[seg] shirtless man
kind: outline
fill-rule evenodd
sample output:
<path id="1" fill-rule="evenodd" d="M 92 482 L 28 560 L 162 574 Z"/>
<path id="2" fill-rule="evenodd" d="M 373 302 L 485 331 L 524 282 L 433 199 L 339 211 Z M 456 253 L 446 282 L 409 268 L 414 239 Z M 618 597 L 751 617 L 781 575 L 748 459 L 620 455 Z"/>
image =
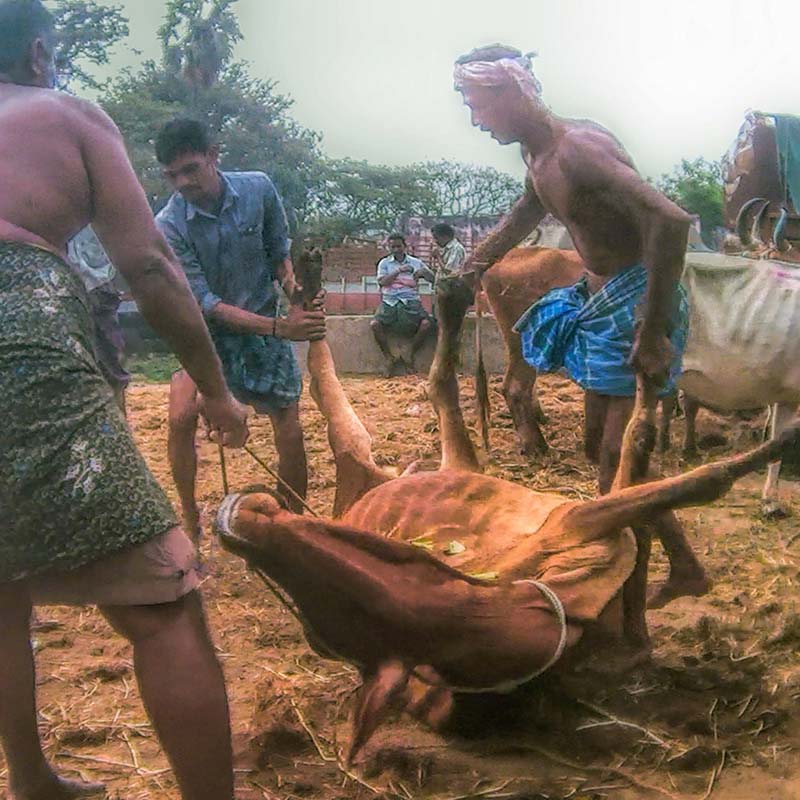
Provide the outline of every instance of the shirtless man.
<path id="1" fill-rule="evenodd" d="M 527 169 L 526 191 L 502 223 L 478 247 L 464 265 L 464 277 L 469 284 L 530 233 L 548 212 L 565 225 L 589 271 L 586 280 L 559 296 L 547 296 L 518 323 L 526 358 L 540 369 L 565 367 L 586 392 L 587 454 L 599 462 L 599 489 L 608 493 L 615 476 L 623 433 L 633 408 L 636 370 L 658 384 L 669 384 L 678 375 L 686 327 L 685 303 L 681 301 L 679 283 L 690 223 L 689 216 L 642 179 L 620 142 L 609 132 L 592 121 L 563 119 L 553 114 L 540 98 L 541 85 L 532 72 L 530 58 L 512 48 L 496 45 L 475 50 L 456 61 L 455 86 L 470 109 L 472 124 L 489 133 L 501 144 L 520 143 Z M 671 561 L 671 576 L 656 603 L 681 594 L 703 594 L 708 587 L 703 571 L 686 542 L 678 520 L 671 514 L 658 518 L 657 527 Z M 641 302 L 644 313 L 637 327 L 633 311 Z"/>
<path id="2" fill-rule="evenodd" d="M 97 604 L 112 627 L 133 643 L 135 668 L 142 698 L 186 800 L 232 800 L 233 778 L 228 710 L 223 678 L 207 630 L 197 586 L 196 557 L 167 500 L 136 449 L 121 412 L 93 354 L 91 319 L 83 286 L 64 260 L 69 239 L 91 222 L 112 261 L 127 280 L 145 318 L 172 347 L 204 397 L 203 411 L 215 439 L 238 447 L 247 440 L 246 413 L 230 395 L 206 327 L 180 267 L 156 226 L 115 124 L 95 105 L 54 91 L 54 34 L 51 16 L 38 0 L 0 0 L 0 390 L 5 404 L 0 447 L 0 741 L 7 761 L 9 793 L 14 800 L 64 800 L 100 791 L 103 787 L 59 779 L 44 756 L 37 729 L 34 664 L 28 627 L 33 604 Z"/>

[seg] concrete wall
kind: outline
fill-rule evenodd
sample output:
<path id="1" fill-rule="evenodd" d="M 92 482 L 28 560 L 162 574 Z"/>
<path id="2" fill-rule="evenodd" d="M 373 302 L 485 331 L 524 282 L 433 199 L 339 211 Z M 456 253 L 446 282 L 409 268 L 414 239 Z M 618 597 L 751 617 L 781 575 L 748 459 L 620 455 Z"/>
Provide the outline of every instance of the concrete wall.
<path id="1" fill-rule="evenodd" d="M 374 340 L 369 326 L 371 317 L 363 315 L 330 316 L 327 321 L 328 339 L 338 371 L 343 374 L 380 374 L 384 366 L 384 359 Z M 136 311 L 133 304 L 125 303 L 121 309 L 120 317 L 125 334 L 128 352 L 138 354 L 158 352 L 164 352 L 168 349 L 155 335 Z M 505 368 L 505 349 L 494 318 L 486 315 L 483 320 L 483 349 L 486 368 L 489 373 L 502 373 Z M 470 313 L 466 318 L 462 340 L 462 369 L 469 373 L 475 369 L 475 331 L 476 317 Z M 431 364 L 435 342 L 433 337 L 417 355 L 417 369 L 427 371 Z M 410 350 L 409 341 L 392 339 L 390 343 L 394 352 L 405 355 L 407 360 Z M 301 364 L 305 365 L 307 344 L 298 342 L 295 346 Z"/>

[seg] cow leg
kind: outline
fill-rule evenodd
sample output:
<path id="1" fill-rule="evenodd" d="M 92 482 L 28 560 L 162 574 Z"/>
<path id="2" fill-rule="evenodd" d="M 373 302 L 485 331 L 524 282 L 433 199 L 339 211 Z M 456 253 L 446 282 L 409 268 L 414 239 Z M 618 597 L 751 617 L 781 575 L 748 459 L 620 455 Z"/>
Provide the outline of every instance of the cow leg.
<path id="1" fill-rule="evenodd" d="M 459 390 L 456 371 L 459 353 L 460 335 L 466 311 L 472 302 L 472 293 L 459 278 L 442 278 L 438 283 L 436 300 L 437 304 L 438 336 L 436 349 L 429 376 L 429 395 L 439 421 L 442 454 L 441 469 L 457 469 L 480 472 L 479 464 L 463 418 L 459 400 Z"/>
<path id="2" fill-rule="evenodd" d="M 677 390 L 662 398 L 661 403 L 661 412 L 659 429 L 658 434 L 658 445 L 660 453 L 667 453 L 670 449 L 670 434 L 671 422 L 674 415 L 677 404 Z"/>
<path id="3" fill-rule="evenodd" d="M 508 343 L 508 365 L 504 376 L 503 393 L 514 423 L 521 454 L 529 456 L 547 452 L 549 448 L 539 423 L 543 421 L 543 414 L 535 395 L 536 369 L 524 361 L 517 336 L 517 341 Z"/>
<path id="4" fill-rule="evenodd" d="M 775 439 L 745 453 L 699 467 L 680 475 L 617 490 L 591 501 L 562 506 L 553 513 L 536 536 L 541 539 L 555 524 L 581 535 L 588 541 L 607 535 L 625 527 L 641 525 L 654 516 L 678 508 L 707 504 L 720 498 L 729 490 L 734 481 L 776 458 L 787 444 L 792 443 L 800 431 L 800 425 L 795 424 L 785 430 Z"/>
<path id="5" fill-rule="evenodd" d="M 409 671 L 400 661 L 390 661 L 381 665 L 376 672 L 368 677 L 358 692 L 354 716 L 351 743 L 345 763 L 350 766 L 389 711 L 393 700 L 403 692 L 409 679 Z"/>
<path id="6" fill-rule="evenodd" d="M 696 457 L 698 453 L 696 439 L 696 420 L 700 405 L 698 400 L 684 393 L 683 398 L 683 403 L 685 419 L 685 433 L 683 449 L 683 456 L 687 458 L 692 458 Z"/>
<path id="7" fill-rule="evenodd" d="M 762 493 L 762 509 L 765 516 L 776 517 L 785 514 L 777 499 L 778 481 L 781 464 L 779 460 L 768 463 L 767 476 Z M 770 411 L 770 439 L 775 440 L 787 428 L 794 415 L 795 409 L 791 406 L 783 404 L 774 404 Z"/>
<path id="8" fill-rule="evenodd" d="M 389 475 L 378 467 L 373 460 L 371 449 L 371 437 L 352 407 L 338 379 L 329 346 L 325 340 L 310 342 L 307 362 L 310 375 L 310 393 L 328 425 L 328 439 L 333 452 L 336 466 L 336 494 L 334 502 L 334 516 L 340 517 L 361 497 L 372 488 L 390 479 Z"/>

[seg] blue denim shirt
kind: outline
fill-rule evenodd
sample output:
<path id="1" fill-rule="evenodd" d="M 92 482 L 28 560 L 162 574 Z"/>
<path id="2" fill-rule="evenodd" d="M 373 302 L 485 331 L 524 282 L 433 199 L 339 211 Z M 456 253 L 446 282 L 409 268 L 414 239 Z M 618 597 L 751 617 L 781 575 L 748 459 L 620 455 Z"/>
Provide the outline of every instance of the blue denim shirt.
<path id="1" fill-rule="evenodd" d="M 206 317 L 220 301 L 254 313 L 273 314 L 276 306 L 275 268 L 289 255 L 288 227 L 282 201 L 270 179 L 262 172 L 220 172 L 225 192 L 218 216 L 203 210 L 186 201 L 179 193 L 175 193 L 156 218 L 156 222 L 182 264 L 192 290 Z"/>
<path id="2" fill-rule="evenodd" d="M 199 209 L 176 193 L 157 217 L 157 223 L 182 264 L 192 289 L 206 317 L 220 301 L 257 314 L 272 316 L 276 311 L 275 269 L 288 255 L 288 225 L 280 197 L 268 177 L 260 172 L 220 173 L 225 190 L 218 215 Z M 257 399 L 259 412 L 287 408 L 298 401 L 302 387 L 301 374 L 290 342 L 279 337 L 237 333 L 209 319 L 209 330 L 221 360 L 227 384 L 239 401 L 250 403 Z"/>

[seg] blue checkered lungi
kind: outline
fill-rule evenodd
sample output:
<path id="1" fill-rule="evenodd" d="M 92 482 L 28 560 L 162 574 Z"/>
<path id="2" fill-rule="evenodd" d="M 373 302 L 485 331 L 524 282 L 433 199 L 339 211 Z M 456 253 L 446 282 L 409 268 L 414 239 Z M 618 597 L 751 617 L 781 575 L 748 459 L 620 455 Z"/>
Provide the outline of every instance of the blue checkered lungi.
<path id="1" fill-rule="evenodd" d="M 637 310 L 646 292 L 648 273 L 643 265 L 635 265 L 616 275 L 599 291 L 591 296 L 586 277 L 571 287 L 552 290 L 531 307 L 513 327 L 520 334 L 523 354 L 526 361 L 541 372 L 552 372 L 565 368 L 570 377 L 585 390 L 612 396 L 634 396 L 636 387 L 635 373 L 630 363 L 637 319 Z M 689 308 L 685 288 L 679 284 L 676 294 L 669 337 L 675 354 L 662 395 L 673 391 L 680 372 L 687 337 Z"/>
<path id="2" fill-rule="evenodd" d="M 301 372 L 290 341 L 276 337 L 251 334 L 235 334 L 212 324 L 209 326 L 216 349 L 221 361 L 226 382 L 233 395 L 242 402 L 251 403 L 255 400 L 267 410 L 288 408 L 299 400 L 302 388 Z"/>

